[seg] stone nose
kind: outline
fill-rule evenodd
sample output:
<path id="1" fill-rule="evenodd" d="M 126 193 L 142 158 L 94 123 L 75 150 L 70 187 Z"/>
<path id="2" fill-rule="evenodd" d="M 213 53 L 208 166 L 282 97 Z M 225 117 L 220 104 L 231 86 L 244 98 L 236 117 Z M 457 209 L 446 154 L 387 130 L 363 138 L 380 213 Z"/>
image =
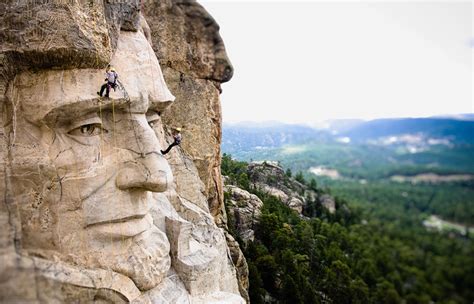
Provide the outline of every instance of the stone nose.
<path id="1" fill-rule="evenodd" d="M 116 177 L 116 186 L 122 190 L 143 190 L 155 192 L 162 192 L 166 191 L 173 181 L 171 169 L 166 159 L 161 155 L 159 142 L 154 130 L 150 126 L 144 114 L 127 114 L 119 118 L 121 123 L 117 126 L 116 145 L 124 154 L 124 161 L 119 164 L 118 173 Z"/>
<path id="2" fill-rule="evenodd" d="M 170 168 L 165 159 L 154 152 L 147 155 L 143 155 L 133 161 L 123 164 L 123 168 L 120 168 L 116 179 L 116 184 L 119 189 L 124 190 L 137 190 L 141 189 L 154 192 L 163 192 L 167 190 L 172 181 L 172 176 Z"/>

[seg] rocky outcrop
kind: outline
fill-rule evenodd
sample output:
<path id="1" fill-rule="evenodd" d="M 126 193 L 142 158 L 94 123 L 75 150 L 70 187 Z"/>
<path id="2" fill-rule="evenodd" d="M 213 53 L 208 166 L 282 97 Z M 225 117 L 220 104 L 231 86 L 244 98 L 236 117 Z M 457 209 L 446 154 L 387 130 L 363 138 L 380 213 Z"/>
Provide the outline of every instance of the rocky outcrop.
<path id="1" fill-rule="evenodd" d="M 280 199 L 282 203 L 294 210 L 303 218 L 317 216 L 316 210 L 321 211 L 321 207 L 326 209 L 330 213 L 334 213 L 336 209 L 334 198 L 316 187 L 314 182 L 307 183 L 303 178 L 300 183 L 288 173 L 287 175 L 277 162 L 254 162 L 247 165 L 245 176 L 245 169 L 240 162 L 237 173 L 230 168 L 229 176 L 224 176 L 225 185 L 224 187 L 226 212 L 229 231 L 227 238 L 232 257 L 237 270 L 237 274 L 239 278 L 239 288 L 243 297 L 248 283 L 248 265 L 239 261 L 246 261 L 240 258 L 241 252 L 239 247 L 248 248 L 248 243 L 255 241 L 255 229 L 257 228 L 264 204 L 260 198 L 267 199 L 267 195 L 274 196 Z M 236 185 L 250 189 L 248 192 Z M 269 297 L 265 301 L 273 302 Z M 257 192 L 258 196 L 249 192 Z"/>
<path id="2" fill-rule="evenodd" d="M 226 200 L 225 201 L 227 213 L 227 221 L 230 233 L 227 233 L 226 235 L 233 261 L 236 267 L 239 284 L 239 289 L 243 297 L 249 301 L 248 290 L 249 285 L 248 276 L 248 266 L 239 244 L 231 234 L 239 238 L 239 242 L 245 247 L 249 241 L 254 241 L 254 226 L 256 225 L 261 214 L 262 202 L 256 195 L 252 194 L 247 191 L 232 185 L 226 185 L 224 188 Z"/>
<path id="3" fill-rule="evenodd" d="M 309 202 L 319 204 L 333 214 L 336 210 L 336 206 L 334 198 L 330 195 L 325 193 L 314 184 L 299 181 L 295 178 L 287 174 L 277 162 L 269 161 L 253 162 L 248 164 L 247 171 L 250 187 L 276 197 L 289 207 L 301 215 L 303 215 L 303 210 Z M 228 202 L 232 212 L 237 211 L 237 217 L 241 216 L 250 210 L 254 210 L 255 201 L 249 197 L 257 197 L 235 186 L 232 179 L 227 178 L 225 188 L 230 198 Z M 246 225 L 238 222 L 239 228 L 246 232 L 236 231 L 243 240 L 249 240 L 250 232 L 247 231 Z M 239 208 L 243 208 L 244 212 L 242 213 Z"/>
<path id="4" fill-rule="evenodd" d="M 0 302 L 37 302 L 230 303 L 243 303 L 248 284 L 245 260 L 234 240 L 226 234 L 220 168 L 220 82 L 229 80 L 232 74 L 217 27 L 201 6 L 192 1 L 144 1 L 142 8 L 139 1 L 8 1 L 1 4 L 1 67 L 0 189 L 3 194 L 0 204 L 0 221 L 4 228 L 0 234 Z M 115 66 L 119 74 L 120 86 L 108 99 L 97 98 L 96 92 L 103 81 L 103 68 L 108 64 Z M 183 144 L 164 156 L 158 151 L 171 142 L 170 129 L 183 126 Z"/>
<path id="5" fill-rule="evenodd" d="M 254 241 L 254 226 L 256 225 L 261 214 L 261 209 L 263 205 L 262 201 L 257 196 L 235 186 L 229 185 L 225 185 L 225 191 L 228 195 L 228 199 L 226 201 L 228 212 L 227 216 L 231 219 L 230 221 L 235 225 L 236 235 L 246 244 L 250 241 Z"/>
<path id="6" fill-rule="evenodd" d="M 335 201 L 333 197 L 327 194 L 326 194 L 319 196 L 319 201 L 322 205 L 324 207 L 331 213 L 335 213 L 336 209 L 336 205 Z"/>
<path id="7" fill-rule="evenodd" d="M 230 80 L 233 74 L 233 69 L 225 51 L 224 43 L 219 34 L 219 26 L 204 8 L 194 0 L 176 1 L 167 0 L 163 1 L 144 1 L 143 11 L 152 31 L 151 37 L 156 54 L 164 66 L 197 79 L 204 79 L 214 81 L 217 87 L 223 82 Z"/>
<path id="8" fill-rule="evenodd" d="M 238 282 L 240 294 L 248 303 L 250 302 L 249 291 L 249 271 L 247 262 L 245 257 L 241 249 L 239 244 L 229 232 L 226 232 L 226 238 L 227 242 L 233 262 L 236 268 Z"/>
<path id="9" fill-rule="evenodd" d="M 290 208 L 301 214 L 304 206 L 308 200 L 314 200 L 318 194 L 307 186 L 286 175 L 282 167 L 280 167 L 276 162 L 254 162 L 249 164 L 248 169 L 248 175 L 254 187 L 269 194 L 277 197 Z"/>

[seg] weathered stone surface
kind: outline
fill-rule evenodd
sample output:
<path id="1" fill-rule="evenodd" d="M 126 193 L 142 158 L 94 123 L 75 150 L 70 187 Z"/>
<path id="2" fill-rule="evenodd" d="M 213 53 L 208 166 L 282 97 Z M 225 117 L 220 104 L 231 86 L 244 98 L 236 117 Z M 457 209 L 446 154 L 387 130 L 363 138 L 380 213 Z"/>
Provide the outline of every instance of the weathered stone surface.
<path id="1" fill-rule="evenodd" d="M 265 192 L 278 198 L 289 207 L 301 214 L 304 206 L 308 198 L 312 198 L 317 197 L 317 194 L 306 186 L 293 179 L 286 176 L 284 170 L 277 163 L 269 162 L 254 162 L 249 164 L 248 171 L 249 177 L 253 185 Z"/>
<path id="2" fill-rule="evenodd" d="M 228 217 L 233 219 L 233 223 L 235 223 L 236 232 L 245 244 L 254 240 L 254 226 L 256 225 L 261 214 L 261 209 L 263 205 L 262 201 L 257 196 L 235 186 L 229 185 L 225 185 L 225 192 L 229 194 L 229 198 L 226 203 L 228 207 Z"/>
<path id="3" fill-rule="evenodd" d="M 235 186 L 229 185 L 225 185 L 224 190 L 228 197 L 225 202 L 227 207 L 228 224 L 232 231 L 242 242 L 245 247 L 249 241 L 254 241 L 254 226 L 256 225 L 261 214 L 261 209 L 263 205 L 262 201 L 255 195 Z M 249 302 L 248 290 L 249 286 L 248 275 L 248 266 L 239 244 L 229 232 L 226 236 L 229 247 L 234 264 L 236 267 L 239 284 L 239 289 L 243 297 Z"/>
<path id="4" fill-rule="evenodd" d="M 233 69 L 227 56 L 223 42 L 219 34 L 219 27 L 215 21 L 203 7 L 194 0 L 182 0 L 178 1 L 166 0 L 164 1 L 144 1 L 143 13 L 151 27 L 153 46 L 161 63 L 177 71 L 195 78 L 213 80 L 219 83 L 229 81 L 233 74 Z"/>
<path id="5" fill-rule="evenodd" d="M 219 97 L 220 83 L 227 81 L 231 78 L 233 71 L 231 64 L 227 57 L 223 43 L 218 31 L 219 27 L 211 16 L 196 1 L 146 1 L 143 6 L 143 11 L 151 30 L 151 38 L 155 52 L 162 65 L 166 79 L 176 97 L 176 102 L 163 113 L 163 120 L 168 126 L 183 127 L 183 149 L 195 163 L 205 187 L 205 194 L 208 198 L 209 209 L 214 216 L 218 225 L 223 225 L 223 210 L 222 183 L 220 171 L 221 113 Z"/>
<path id="6" fill-rule="evenodd" d="M 176 98 L 173 104 L 164 111 L 162 116 L 166 127 L 182 127 L 183 141 L 180 149 L 182 158 L 193 161 L 198 171 L 202 183 L 192 183 L 198 187 L 191 192 L 189 186 L 185 189 L 178 186 L 178 192 L 182 197 L 205 196 L 209 210 L 219 227 L 226 227 L 226 219 L 223 201 L 222 179 L 220 169 L 221 153 L 220 146 L 222 134 L 221 127 L 222 121 L 219 94 L 221 90 L 220 83 L 228 81 L 232 77 L 233 69 L 231 64 L 227 57 L 223 42 L 218 32 L 219 28 L 214 20 L 201 5 L 194 1 L 189 0 L 177 1 L 165 0 L 167 1 L 143 1 L 143 12 L 146 17 L 150 30 L 150 39 L 156 54 L 161 63 L 166 81 Z M 186 168 L 174 168 L 173 172 L 180 172 L 175 178 L 183 180 L 189 179 L 193 175 L 186 174 Z M 170 163 L 180 163 L 174 161 L 176 155 L 170 155 Z M 245 298 L 247 293 L 243 292 L 241 287 L 241 293 Z M 238 247 L 240 256 L 244 256 Z M 198 205 L 204 210 L 204 206 Z"/>
<path id="7" fill-rule="evenodd" d="M 245 257 L 243 254 L 239 244 L 233 237 L 230 233 L 226 232 L 226 237 L 227 243 L 229 247 L 230 253 L 237 272 L 237 276 L 238 280 L 240 294 L 248 303 L 250 302 L 249 293 L 249 271 L 247 262 Z"/>
<path id="8" fill-rule="evenodd" d="M 278 163 L 269 161 L 270 162 L 254 162 L 249 164 L 248 169 L 249 178 L 252 185 L 270 195 L 272 195 L 278 198 L 289 207 L 297 212 L 301 215 L 304 207 L 308 201 L 317 201 L 331 213 L 334 213 L 336 209 L 334 198 L 327 194 L 318 193 L 306 185 L 299 182 L 295 179 L 286 175 L 282 167 L 279 166 Z"/>
<path id="9" fill-rule="evenodd" d="M 8 83 L 17 73 L 29 69 L 38 69 L 103 68 L 109 63 L 116 48 L 120 30 L 128 30 L 137 31 L 140 27 L 140 0 L 114 1 L 93 0 L 89 1 L 57 0 L 38 1 L 32 0 L 8 0 L 0 2 L 0 95 L 2 99 Z"/>
<path id="10" fill-rule="evenodd" d="M 208 199 L 209 208 L 211 212 L 215 217 L 218 224 L 222 223 L 220 215 L 223 207 L 222 184 L 220 170 L 221 112 L 219 98 L 219 93 L 212 83 L 206 80 L 196 79 L 177 72 L 171 69 L 165 69 L 164 72 L 168 83 L 176 96 L 176 107 L 174 104 L 163 113 L 163 120 L 167 126 L 182 127 L 183 140 L 181 146 L 184 151 L 193 161 L 198 170 L 200 178 L 204 184 L 204 193 Z"/>
<path id="11" fill-rule="evenodd" d="M 302 200 L 296 197 L 292 197 L 291 199 L 287 201 L 287 206 L 294 210 L 300 214 L 302 214 L 304 204 Z"/>
<path id="12" fill-rule="evenodd" d="M 7 54 L 9 67 L 15 77 L 5 77 L 7 89 L 1 100 L 1 183 L 0 220 L 3 228 L 0 234 L 0 302 L 46 302 L 219 303 L 242 303 L 235 269 L 223 229 L 218 227 L 209 211 L 207 194 L 221 191 L 218 186 L 210 187 L 208 180 L 220 180 L 220 172 L 213 169 L 217 166 L 220 136 L 214 136 L 214 147 L 204 165 L 196 167 L 198 157 L 176 147 L 166 158 L 158 152 L 169 143 L 168 129 L 175 126 L 161 117 L 174 98 L 165 82 L 158 62 L 147 39 L 152 35 L 138 12 L 138 1 L 83 2 L 78 0 L 71 4 L 59 0 L 31 6 L 35 16 L 66 18 L 63 25 L 74 30 L 62 32 L 45 30 L 46 35 L 65 35 L 65 39 L 56 39 L 52 48 L 28 35 L 31 24 L 24 21 L 23 10 L 29 1 L 7 2 L 5 16 L 19 19 L 15 26 L 25 33 L 25 41 L 15 41 L 19 37 L 7 31 L 2 56 Z M 109 62 L 116 67 L 122 86 L 107 99 L 99 99 L 95 93 L 103 82 L 103 71 L 96 68 Z M 21 70 L 10 68 L 17 50 L 26 59 Z M 218 91 L 211 82 L 215 102 L 214 107 L 218 106 Z M 189 138 L 202 136 L 201 130 L 195 134 L 188 128 Z M 99 65 L 92 61 L 92 56 L 102 56 Z M 101 45 L 100 35 L 105 35 L 108 45 Z M 90 26 L 97 19 L 102 23 Z M 209 86 L 204 79 L 202 87 Z"/>
<path id="13" fill-rule="evenodd" d="M 27 67 L 44 68 L 56 67 L 61 68 L 75 67 L 79 68 L 104 66 L 110 59 L 112 55 L 112 49 L 109 37 L 104 5 L 101 0 L 88 3 L 81 1 L 70 1 L 54 0 L 48 1 L 8 0 L 0 4 L 1 17 L 0 46 L 1 53 L 11 55 L 18 64 L 23 64 Z"/>

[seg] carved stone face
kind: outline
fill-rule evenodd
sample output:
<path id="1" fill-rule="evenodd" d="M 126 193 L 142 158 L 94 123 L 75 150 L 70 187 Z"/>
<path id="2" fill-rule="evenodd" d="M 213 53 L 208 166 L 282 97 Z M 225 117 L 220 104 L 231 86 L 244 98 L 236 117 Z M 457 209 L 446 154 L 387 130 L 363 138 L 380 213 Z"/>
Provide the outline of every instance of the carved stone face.
<path id="1" fill-rule="evenodd" d="M 157 132 L 161 127 L 159 112 L 174 99 L 166 86 L 157 60 L 148 42 L 141 32 L 122 32 L 111 64 L 116 68 L 126 93 L 118 89 L 110 94 L 111 99 L 98 99 L 96 93 L 104 80 L 104 71 L 91 69 L 71 70 L 52 70 L 17 75 L 8 92 L 12 105 L 11 111 L 13 132 L 11 156 L 11 182 L 14 200 L 21 222 L 21 249 L 26 253 L 50 259 L 58 259 L 85 267 L 111 269 L 130 277 L 141 290 L 147 290 L 157 285 L 170 267 L 169 244 L 165 234 L 154 226 L 149 210 L 154 201 L 150 192 L 164 192 L 172 181 L 171 169 L 161 153 Z"/>

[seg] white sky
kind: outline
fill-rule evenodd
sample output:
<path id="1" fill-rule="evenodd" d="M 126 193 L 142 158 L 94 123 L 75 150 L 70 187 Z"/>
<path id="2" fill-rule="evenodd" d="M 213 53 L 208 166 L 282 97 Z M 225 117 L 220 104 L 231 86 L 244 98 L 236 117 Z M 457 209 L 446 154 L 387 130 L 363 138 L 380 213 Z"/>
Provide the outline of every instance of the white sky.
<path id="1" fill-rule="evenodd" d="M 469 113 L 474 112 L 472 64 L 474 46 L 473 33 L 473 4 L 469 1 L 401 1 L 397 2 L 375 1 L 315 1 L 294 2 L 270 1 L 257 2 L 243 1 L 202 1 L 203 5 L 219 23 L 227 51 L 235 70 L 233 80 L 223 85 L 222 104 L 224 122 L 274 120 L 288 122 L 310 123 L 327 119 L 341 118 L 418 117 L 445 114 Z"/>

